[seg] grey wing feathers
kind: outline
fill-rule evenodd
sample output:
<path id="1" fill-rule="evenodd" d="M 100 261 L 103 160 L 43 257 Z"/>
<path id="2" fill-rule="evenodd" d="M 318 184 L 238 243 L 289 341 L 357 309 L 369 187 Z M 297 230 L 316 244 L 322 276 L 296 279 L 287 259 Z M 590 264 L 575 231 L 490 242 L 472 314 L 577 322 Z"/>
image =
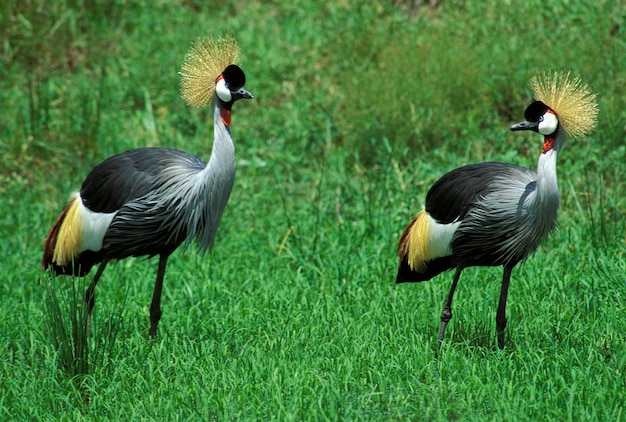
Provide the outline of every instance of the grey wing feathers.
<path id="1" fill-rule="evenodd" d="M 528 169 L 506 163 L 492 162 L 479 163 L 467 165 L 453 170 L 443 176 L 432 186 L 427 195 L 425 208 L 428 213 L 440 223 L 447 224 L 457 221 L 462 220 L 480 198 L 486 196 L 493 188 L 493 181 L 505 174 L 517 173 L 522 172 L 532 174 Z"/>
<path id="2" fill-rule="evenodd" d="M 180 163 L 198 171 L 202 170 L 206 165 L 204 161 L 190 154 L 177 150 L 165 148 L 142 148 L 115 155 L 105 160 L 93 169 L 83 182 L 80 193 L 86 207 L 95 212 L 109 213 L 119 210 L 123 205 L 132 200 L 143 196 L 154 190 L 159 182 L 159 176 L 165 168 Z"/>
<path id="3" fill-rule="evenodd" d="M 189 226 L 197 226 L 192 229 L 201 231 L 203 222 L 202 210 L 196 209 L 204 201 L 203 180 L 199 176 L 206 167 L 206 163 L 197 157 L 182 151 L 164 148 L 143 148 L 126 152 L 105 160 L 93 170 L 83 184 L 80 195 L 91 210 L 99 212 L 117 212 L 103 239 L 103 250 L 105 254 L 120 259 L 129 256 L 154 255 L 168 249 L 175 250 L 191 233 Z"/>
<path id="4" fill-rule="evenodd" d="M 497 265 L 514 264 L 524 259 L 536 249 L 540 243 L 554 228 L 554 224 L 539 224 L 536 218 L 541 213 L 536 204 L 536 174 L 525 168 L 503 163 L 491 163 L 488 165 L 473 169 L 481 185 L 488 181 L 469 208 L 465 210 L 465 215 L 451 242 L 451 246 L 458 262 L 464 265 Z"/>

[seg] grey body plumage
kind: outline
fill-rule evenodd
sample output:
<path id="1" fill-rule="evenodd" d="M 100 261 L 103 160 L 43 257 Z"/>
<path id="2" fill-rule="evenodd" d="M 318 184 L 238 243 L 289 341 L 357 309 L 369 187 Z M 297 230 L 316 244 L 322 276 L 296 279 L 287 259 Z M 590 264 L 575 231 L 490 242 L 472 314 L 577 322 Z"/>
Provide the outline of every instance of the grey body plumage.
<path id="1" fill-rule="evenodd" d="M 118 259 L 130 256 L 156 255 L 162 249 L 175 249 L 184 241 L 196 240 L 200 249 L 205 250 L 212 247 L 222 214 L 231 192 L 235 174 L 235 163 L 234 146 L 228 130 L 218 117 L 216 133 L 221 132 L 215 139 L 211 159 L 208 164 L 199 158 L 183 151 L 161 148 L 147 148 L 130 151 L 108 159 L 101 164 L 103 172 L 108 172 L 107 167 L 116 167 L 115 177 L 121 178 L 119 184 L 127 192 L 119 192 L 121 196 L 127 198 L 119 208 L 104 237 L 102 253 L 104 258 L 112 257 Z M 88 203 L 90 180 L 88 176 L 80 194 Z M 219 114 L 219 108 L 214 106 L 215 112 Z"/>
<path id="2" fill-rule="evenodd" d="M 438 347 L 442 342 L 445 329 L 452 316 L 452 299 L 462 271 L 469 266 L 503 266 L 503 278 L 496 318 L 498 346 L 504 348 L 504 330 L 506 326 L 506 303 L 512 268 L 534 253 L 543 240 L 555 231 L 559 200 L 556 167 L 557 156 L 569 133 L 577 135 L 589 134 L 595 125 L 597 110 L 594 94 L 577 79 L 558 73 L 536 77 L 531 83 L 536 99 L 526 110 L 524 122 L 510 126 L 512 131 L 531 130 L 544 136 L 543 148 L 534 171 L 511 164 L 490 162 L 468 165 L 451 171 L 434 183 L 426 197 L 425 209 L 408 224 L 402 234 L 398 247 L 399 264 L 396 282 L 419 282 L 428 280 L 449 269 L 456 269 L 451 287 L 443 307 L 438 338 Z"/>
<path id="3" fill-rule="evenodd" d="M 462 272 L 465 268 L 473 266 L 504 266 L 503 281 L 497 315 L 498 346 L 502 348 L 504 344 L 504 329 L 506 325 L 505 308 L 512 268 L 533 253 L 544 239 L 555 230 L 559 202 L 556 172 L 556 160 L 559 148 L 566 142 L 566 133 L 558 126 L 550 136 L 550 149 L 543 152 L 539 158 L 536 172 L 511 164 L 495 162 L 472 164 L 450 171 L 433 184 L 427 195 L 425 210 L 437 225 L 457 225 L 449 241 L 450 254 L 425 263 L 425 269 L 421 271 L 413 270 L 401 253 L 397 282 L 425 281 L 448 269 L 456 268 L 452 285 L 442 312 L 438 344 L 442 342 L 445 329 L 452 316 L 451 307 L 453 295 Z M 531 118 L 539 120 L 539 115 Z"/>
<path id="4" fill-rule="evenodd" d="M 163 280 L 169 255 L 185 241 L 190 243 L 196 240 L 200 250 L 205 251 L 212 247 L 221 218 L 233 186 L 235 171 L 235 150 L 229 127 L 232 106 L 237 100 L 254 98 L 244 87 L 246 74 L 232 62 L 240 52 L 233 38 L 217 39 L 201 39 L 193 45 L 184 67 L 182 97 L 195 108 L 212 103 L 214 130 L 214 139 L 210 158 L 208 162 L 186 152 L 165 148 L 143 148 L 125 152 L 107 159 L 94 168 L 83 182 L 80 192 L 74 194 L 46 237 L 42 265 L 58 274 L 86 275 L 95 264 L 100 264 L 92 282 L 85 294 L 88 322 L 95 303 L 95 288 L 108 262 L 132 256 L 160 256 L 150 311 L 150 336 L 155 337 L 161 314 L 160 302 Z"/>
<path id="5" fill-rule="evenodd" d="M 512 265 L 526 258 L 535 251 L 544 238 L 554 231 L 559 201 L 557 195 L 550 195 L 543 199 L 545 186 L 538 182 L 537 174 L 525 168 L 504 163 L 483 163 L 467 166 L 488 180 L 484 189 L 475 192 L 476 198 L 474 202 L 464 205 L 469 206 L 450 244 L 455 256 L 455 266 L 473 266 L 478 265 L 489 266 Z M 461 181 L 456 189 L 466 189 L 472 192 L 471 180 L 466 185 Z M 450 176 L 455 177 L 456 171 Z"/>

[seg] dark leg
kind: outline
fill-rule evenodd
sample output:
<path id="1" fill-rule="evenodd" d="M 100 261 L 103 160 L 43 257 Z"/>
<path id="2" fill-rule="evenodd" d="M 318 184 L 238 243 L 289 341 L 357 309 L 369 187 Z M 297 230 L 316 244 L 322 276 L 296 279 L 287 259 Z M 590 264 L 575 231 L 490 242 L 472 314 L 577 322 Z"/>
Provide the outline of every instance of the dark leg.
<path id="1" fill-rule="evenodd" d="M 506 314 L 506 304 L 510 279 L 511 274 L 513 266 L 504 266 L 502 285 L 496 317 L 496 321 L 498 344 L 498 348 L 503 349 L 504 347 L 504 331 L 507 323 Z"/>
<path id="2" fill-rule="evenodd" d="M 162 289 L 163 280 L 169 254 L 161 254 L 160 256 L 154 290 L 150 310 L 150 329 L 149 334 L 151 338 L 155 338 L 158 324 L 162 314 L 162 311 L 160 305 Z"/>
<path id="3" fill-rule="evenodd" d="M 452 317 L 451 307 L 454 293 L 462 271 L 464 269 L 461 267 L 457 267 L 454 277 L 452 285 L 447 298 L 444 305 L 441 315 L 441 321 L 439 333 L 438 338 L 438 348 L 440 348 L 442 343 L 445 330 L 448 323 Z"/>
<path id="4" fill-rule="evenodd" d="M 91 336 L 91 317 L 93 309 L 95 305 L 95 289 L 98 282 L 108 262 L 107 260 L 103 260 L 98 269 L 95 275 L 93 280 L 87 289 L 85 293 L 84 301 L 87 307 L 87 331 Z"/>

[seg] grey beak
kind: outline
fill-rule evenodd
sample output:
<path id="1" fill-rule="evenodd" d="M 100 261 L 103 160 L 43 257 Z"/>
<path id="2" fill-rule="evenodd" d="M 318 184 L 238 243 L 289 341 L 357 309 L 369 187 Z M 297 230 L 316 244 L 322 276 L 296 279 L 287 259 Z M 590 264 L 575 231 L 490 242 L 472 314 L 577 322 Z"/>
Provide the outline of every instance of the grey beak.
<path id="1" fill-rule="evenodd" d="M 242 87 L 236 91 L 232 92 L 234 100 L 235 99 L 252 99 L 254 98 L 252 94 L 248 91 Z"/>
<path id="2" fill-rule="evenodd" d="M 510 130 L 513 131 L 532 130 L 537 131 L 538 129 L 539 122 L 534 122 L 524 121 L 510 126 Z"/>

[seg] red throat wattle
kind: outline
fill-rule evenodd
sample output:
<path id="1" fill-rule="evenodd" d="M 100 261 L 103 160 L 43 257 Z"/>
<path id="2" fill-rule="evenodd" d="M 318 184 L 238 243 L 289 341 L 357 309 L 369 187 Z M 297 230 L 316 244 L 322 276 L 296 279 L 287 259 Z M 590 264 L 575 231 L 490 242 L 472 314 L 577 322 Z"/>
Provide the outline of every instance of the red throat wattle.
<path id="1" fill-rule="evenodd" d="M 545 153 L 552 149 L 554 144 L 554 138 L 546 137 L 545 138 L 543 146 L 542 153 Z"/>
<path id="2" fill-rule="evenodd" d="M 230 126 L 232 113 L 231 111 L 223 108 L 221 110 L 221 115 L 222 121 L 226 127 Z"/>

